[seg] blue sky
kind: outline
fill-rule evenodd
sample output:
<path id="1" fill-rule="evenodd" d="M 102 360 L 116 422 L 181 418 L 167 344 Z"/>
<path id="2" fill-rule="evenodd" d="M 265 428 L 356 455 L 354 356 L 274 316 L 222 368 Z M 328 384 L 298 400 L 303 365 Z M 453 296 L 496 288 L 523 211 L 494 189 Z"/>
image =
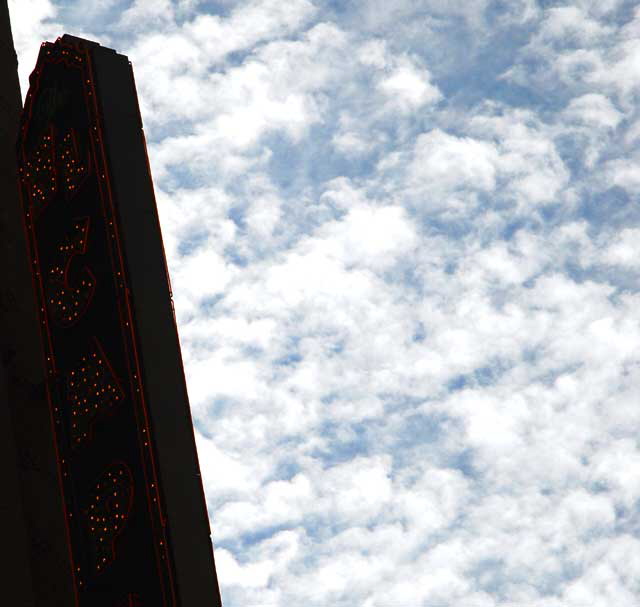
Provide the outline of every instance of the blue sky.
<path id="1" fill-rule="evenodd" d="M 24 92 L 41 41 L 69 33 L 94 39 L 129 56 L 134 65 L 171 276 L 221 587 L 225 606 L 491 607 L 496 606 L 577 607 L 631 606 L 640 603 L 640 451 L 637 438 L 640 425 L 640 170 L 640 7 L 629 1 L 455 0 L 251 1 L 145 0 L 60 1 L 9 0 Z"/>

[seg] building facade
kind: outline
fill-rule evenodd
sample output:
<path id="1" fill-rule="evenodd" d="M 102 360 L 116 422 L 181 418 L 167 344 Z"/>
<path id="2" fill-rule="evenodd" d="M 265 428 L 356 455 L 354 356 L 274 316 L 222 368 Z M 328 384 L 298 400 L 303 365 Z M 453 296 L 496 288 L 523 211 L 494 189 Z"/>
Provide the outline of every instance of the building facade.
<path id="1" fill-rule="evenodd" d="M 61 497 L 59 493 L 49 409 L 46 398 L 45 376 L 36 316 L 36 307 L 29 264 L 26 252 L 26 242 L 17 187 L 16 140 L 22 107 L 17 67 L 6 0 L 1 0 L 0 5 L 0 274 L 0 368 L 4 381 L 0 382 L 1 416 L 3 478 L 6 484 L 1 493 L 3 530 L 12 553 L 2 572 L 2 587 L 12 599 L 6 603 L 23 606 L 39 605 L 50 599 L 52 605 L 73 605 L 73 599 L 68 577 L 70 565 L 67 555 Z"/>

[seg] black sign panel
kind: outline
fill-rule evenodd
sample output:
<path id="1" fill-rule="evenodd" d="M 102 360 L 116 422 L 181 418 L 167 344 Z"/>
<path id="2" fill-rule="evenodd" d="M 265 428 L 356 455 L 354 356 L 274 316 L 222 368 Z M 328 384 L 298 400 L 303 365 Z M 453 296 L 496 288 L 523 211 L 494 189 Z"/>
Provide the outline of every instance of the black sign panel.
<path id="1" fill-rule="evenodd" d="M 105 141 L 99 94 L 94 81 L 94 67 L 90 44 L 80 45 L 64 39 L 44 44 L 31 79 L 19 140 L 20 187 L 34 286 L 37 297 L 60 482 L 66 508 L 66 519 L 77 605 L 93 607 L 131 605 L 160 607 L 180 604 L 170 527 L 166 519 L 166 495 L 157 461 L 158 446 L 150 417 L 143 367 L 124 250 Z"/>

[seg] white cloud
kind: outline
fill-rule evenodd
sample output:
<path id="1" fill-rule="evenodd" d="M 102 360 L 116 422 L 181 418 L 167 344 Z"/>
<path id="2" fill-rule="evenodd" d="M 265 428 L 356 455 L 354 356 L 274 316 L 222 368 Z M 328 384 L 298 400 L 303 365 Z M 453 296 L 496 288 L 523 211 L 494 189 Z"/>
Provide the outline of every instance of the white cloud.
<path id="1" fill-rule="evenodd" d="M 410 254 L 417 241 L 415 230 L 403 207 L 373 207 L 364 205 L 352 208 L 341 221 L 325 224 L 309 244 L 303 244 L 302 248 L 318 249 L 325 248 L 327 242 L 332 242 L 335 248 L 327 253 L 340 260 L 348 267 L 361 266 L 382 269 L 393 265 L 399 256 Z"/>
<path id="2" fill-rule="evenodd" d="M 438 89 L 430 83 L 430 75 L 428 71 L 424 70 L 422 72 L 416 69 L 411 64 L 397 68 L 390 74 L 379 82 L 379 87 L 400 109 L 409 108 L 416 108 L 428 103 L 432 103 L 440 99 L 441 95 Z"/>
<path id="3" fill-rule="evenodd" d="M 171 23 L 173 19 L 173 8 L 171 0 L 133 0 L 132 5 L 122 13 L 119 24 L 120 27 L 136 31 L 154 29 L 160 27 L 165 27 Z"/>
<path id="4" fill-rule="evenodd" d="M 603 24 L 598 20 L 590 17 L 585 11 L 576 6 L 561 6 L 548 9 L 538 34 L 539 40 L 547 42 L 559 41 L 564 44 L 568 42 L 580 45 L 591 45 L 606 36 L 612 34 L 611 29 Z"/>
<path id="5" fill-rule="evenodd" d="M 640 185 L 640 181 L 639 164 L 637 158 L 618 158 L 607 162 L 604 168 L 604 174 L 607 178 L 607 183 L 621 187 L 631 191 L 636 190 Z"/>
<path id="6" fill-rule="evenodd" d="M 602 254 L 602 262 L 614 265 L 620 265 L 632 268 L 640 267 L 640 230 L 636 229 L 623 229 L 620 233 L 615 235 L 615 240 L 609 244 Z"/>
<path id="7" fill-rule="evenodd" d="M 447 189 L 466 188 L 484 190 L 491 190 L 495 187 L 497 151 L 492 144 L 466 137 L 456 137 L 437 130 L 417 136 L 413 156 L 409 171 L 412 182 L 423 187 L 432 187 L 436 189 Z"/>
<path id="8" fill-rule="evenodd" d="M 618 111 L 608 98 L 600 94 L 591 93 L 572 100 L 564 113 L 567 118 L 576 120 L 589 126 L 609 128 L 614 128 L 619 124 L 623 117 L 622 113 Z"/>
<path id="9" fill-rule="evenodd" d="M 11 17 L 11 23 L 15 49 L 18 55 L 19 65 L 19 73 L 23 99 L 28 89 L 28 76 L 35 67 L 41 42 L 54 40 L 63 33 L 61 24 L 55 21 L 57 14 L 55 5 L 49 0 L 9 0 L 8 4 Z"/>
<path id="10" fill-rule="evenodd" d="M 236 7 L 228 18 L 222 18 L 212 15 L 201 14 L 186 26 L 184 34 L 206 55 L 206 60 L 215 62 L 231 52 L 251 48 L 258 43 L 276 38 L 294 32 L 312 17 L 316 11 L 314 5 L 307 0 L 294 0 L 285 5 L 274 0 L 256 0 Z"/>
<path id="11" fill-rule="evenodd" d="M 356 133 L 347 131 L 348 132 L 338 133 L 333 137 L 332 142 L 336 149 L 346 155 L 360 155 L 370 151 L 373 147 L 372 143 L 364 139 Z"/>

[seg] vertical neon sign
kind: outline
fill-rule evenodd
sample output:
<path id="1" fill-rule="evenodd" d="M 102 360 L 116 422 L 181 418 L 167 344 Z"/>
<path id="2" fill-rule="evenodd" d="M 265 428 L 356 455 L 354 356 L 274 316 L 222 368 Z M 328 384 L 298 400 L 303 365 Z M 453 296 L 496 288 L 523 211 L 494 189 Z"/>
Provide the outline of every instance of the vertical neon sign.
<path id="1" fill-rule="evenodd" d="M 177 605 L 175 575 L 167 530 L 163 493 L 157 469 L 153 428 L 150 423 L 127 276 L 104 143 L 101 110 L 95 85 L 90 49 L 61 40 L 44 44 L 31 78 L 18 145 L 21 197 L 35 292 L 37 296 L 51 418 L 54 429 L 60 483 L 66 510 L 68 543 L 78 606 L 148 605 L 153 607 Z"/>

